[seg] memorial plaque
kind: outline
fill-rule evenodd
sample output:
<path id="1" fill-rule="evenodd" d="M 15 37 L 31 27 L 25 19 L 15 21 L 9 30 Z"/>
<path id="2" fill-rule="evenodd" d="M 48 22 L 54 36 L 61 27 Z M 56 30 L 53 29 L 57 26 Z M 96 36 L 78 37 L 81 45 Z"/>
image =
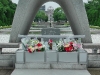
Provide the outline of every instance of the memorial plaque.
<path id="1" fill-rule="evenodd" d="M 54 28 L 44 28 L 41 30 L 41 34 L 44 35 L 60 35 L 60 29 Z M 58 40 L 58 38 L 49 38 L 52 39 L 54 41 Z M 44 41 L 48 41 L 50 39 L 48 38 L 44 38 Z"/>

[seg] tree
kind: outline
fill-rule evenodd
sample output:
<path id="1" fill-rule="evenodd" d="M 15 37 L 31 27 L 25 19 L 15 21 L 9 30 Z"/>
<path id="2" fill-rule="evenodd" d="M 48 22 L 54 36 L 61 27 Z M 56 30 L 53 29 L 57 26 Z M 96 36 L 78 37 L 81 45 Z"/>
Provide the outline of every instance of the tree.
<path id="1" fill-rule="evenodd" d="M 13 20 L 14 15 L 16 8 L 17 5 L 14 3 L 12 3 L 12 0 L 0 0 L 0 26 L 11 25 Z"/>
<path id="2" fill-rule="evenodd" d="M 67 20 L 66 16 L 62 8 L 60 7 L 59 7 L 55 9 L 53 15 L 54 21 L 65 20 L 63 21 Z"/>
<path id="3" fill-rule="evenodd" d="M 38 21 L 36 22 L 41 21 L 47 21 L 48 19 L 48 18 L 44 11 L 40 10 L 39 10 L 36 15 L 34 19 L 34 21 Z"/>
<path id="4" fill-rule="evenodd" d="M 89 3 L 85 3 L 85 6 L 88 18 L 90 26 L 91 25 L 100 26 L 100 0 L 93 0 L 91 1 L 87 2 Z"/>

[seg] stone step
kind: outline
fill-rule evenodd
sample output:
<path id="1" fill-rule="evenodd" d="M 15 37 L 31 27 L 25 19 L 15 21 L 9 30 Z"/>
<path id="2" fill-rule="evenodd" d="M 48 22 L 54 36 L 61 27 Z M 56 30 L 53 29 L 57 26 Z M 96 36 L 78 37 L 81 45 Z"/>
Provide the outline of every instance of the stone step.
<path id="1" fill-rule="evenodd" d="M 16 63 L 15 66 L 16 69 L 72 69 L 81 70 L 79 69 L 83 70 L 87 68 L 87 66 L 86 65 L 82 65 L 75 63 L 51 63 L 53 62 L 49 63 L 50 62 L 46 63 L 30 63 L 20 64 Z"/>
<path id="2" fill-rule="evenodd" d="M 73 70 L 59 69 L 15 69 L 12 73 L 11 75 L 92 75 L 86 70 Z"/>

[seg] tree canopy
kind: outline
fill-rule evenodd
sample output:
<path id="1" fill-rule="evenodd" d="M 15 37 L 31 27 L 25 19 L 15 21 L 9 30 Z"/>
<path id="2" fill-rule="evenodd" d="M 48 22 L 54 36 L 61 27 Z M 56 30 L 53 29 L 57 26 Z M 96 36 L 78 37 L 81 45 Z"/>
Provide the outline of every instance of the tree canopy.
<path id="1" fill-rule="evenodd" d="M 60 7 L 59 7 L 55 9 L 53 15 L 54 21 L 56 21 L 63 20 L 63 21 L 67 20 L 66 16 L 62 8 Z"/>
<path id="2" fill-rule="evenodd" d="M 90 25 L 99 26 L 100 26 L 100 0 L 91 0 L 93 1 L 89 1 L 88 3 L 85 3 L 85 6 L 88 18 L 89 22 Z"/>
<path id="3" fill-rule="evenodd" d="M 38 21 L 36 22 L 41 21 L 47 21 L 48 20 L 48 16 L 46 15 L 44 11 L 40 10 L 39 10 L 36 15 L 34 19 L 34 21 Z"/>
<path id="4" fill-rule="evenodd" d="M 16 8 L 17 4 L 13 3 L 12 0 L 0 0 L 0 26 L 2 26 L 11 25 L 13 20 L 14 15 Z M 85 6 L 88 18 L 90 26 L 91 25 L 100 26 L 100 0 L 92 0 L 87 3 L 85 3 Z M 67 20 L 67 19 L 63 10 L 61 7 L 59 7 L 55 9 L 53 15 L 54 21 L 65 20 L 63 21 Z M 44 11 L 38 11 L 38 12 L 35 17 L 34 20 L 35 21 L 42 21 L 40 20 L 44 21 L 47 21 L 48 19 L 48 18 Z"/>
<path id="5" fill-rule="evenodd" d="M 13 18 L 14 16 L 15 10 L 17 5 L 14 3 L 12 3 L 12 0 L 0 0 L 0 26 L 2 26 L 11 25 L 12 23 Z"/>

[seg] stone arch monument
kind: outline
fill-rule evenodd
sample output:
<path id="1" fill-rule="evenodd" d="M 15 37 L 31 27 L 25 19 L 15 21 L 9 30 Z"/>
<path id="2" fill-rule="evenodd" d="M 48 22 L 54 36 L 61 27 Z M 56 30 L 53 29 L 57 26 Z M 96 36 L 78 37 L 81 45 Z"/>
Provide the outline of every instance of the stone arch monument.
<path id="1" fill-rule="evenodd" d="M 18 6 L 17 6 L 13 22 L 12 27 L 12 29 L 9 42 L 17 42 L 19 41 L 18 36 L 18 34 L 27 35 L 28 33 L 33 20 L 37 12 L 42 5 L 43 4 L 46 2 L 53 1 L 59 4 L 63 9 L 66 15 L 68 20 L 69 20 L 72 30 L 75 35 L 85 35 L 85 37 L 86 38 L 82 39 L 82 42 L 88 43 L 92 42 L 91 37 L 90 31 L 89 29 L 89 25 L 86 13 L 83 2 L 82 0 L 19 0 Z"/>

